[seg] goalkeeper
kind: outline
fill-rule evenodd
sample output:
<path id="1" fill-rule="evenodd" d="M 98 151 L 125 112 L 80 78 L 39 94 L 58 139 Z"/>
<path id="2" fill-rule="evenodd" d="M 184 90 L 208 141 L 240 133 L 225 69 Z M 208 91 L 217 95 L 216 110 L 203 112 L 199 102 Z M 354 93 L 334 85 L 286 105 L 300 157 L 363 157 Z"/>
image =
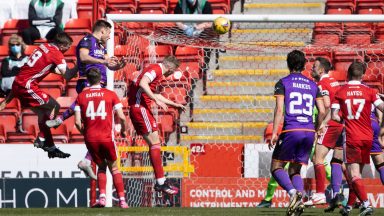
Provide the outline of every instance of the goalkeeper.
<path id="1" fill-rule="evenodd" d="M 272 205 L 272 200 L 274 196 L 275 191 L 278 185 L 278 184 L 272 175 L 269 182 L 268 181 L 267 191 L 265 196 L 263 200 L 259 203 L 258 208 L 270 208 Z M 327 162 L 323 162 L 326 167 L 326 177 L 330 182 L 331 174 L 331 168 Z M 269 130 L 271 133 L 272 129 L 269 128 L 274 125 L 270 124 L 266 128 L 264 136 L 268 144 L 268 138 L 270 139 L 271 134 L 269 134 Z M 313 118 L 315 122 L 317 111 L 316 107 L 315 106 Z M 315 144 L 310 155 L 311 160 L 314 153 L 315 148 Z M 288 168 L 290 163 L 287 163 L 284 168 L 286 171 Z M 281 131 L 281 127 L 280 126 L 279 131 Z"/>

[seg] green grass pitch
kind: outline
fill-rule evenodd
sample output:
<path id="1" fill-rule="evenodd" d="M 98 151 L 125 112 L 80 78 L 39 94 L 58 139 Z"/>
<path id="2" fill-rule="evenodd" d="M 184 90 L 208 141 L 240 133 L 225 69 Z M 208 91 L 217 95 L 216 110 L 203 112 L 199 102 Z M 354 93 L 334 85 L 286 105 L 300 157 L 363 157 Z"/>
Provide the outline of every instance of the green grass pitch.
<path id="1" fill-rule="evenodd" d="M 11 209 L 0 209 L 0 215 L 3 216 L 27 215 L 44 216 L 52 216 L 56 215 L 71 216 L 113 216 L 117 215 L 132 216 L 138 215 L 147 216 L 215 216 L 213 215 L 222 216 L 264 216 L 266 215 L 285 216 L 285 208 L 256 209 L 258 208 L 132 208 L 128 209 L 110 208 L 99 209 L 81 208 L 57 208 L 41 209 L 37 208 L 33 209 Z M 325 214 L 323 209 L 309 208 L 311 209 L 305 209 L 305 212 L 301 215 L 315 216 L 324 215 L 329 216 L 336 215 L 340 215 L 336 209 L 334 213 L 329 213 Z M 375 209 L 374 215 L 384 215 L 384 209 Z M 358 215 L 358 210 L 354 209 L 351 215 Z"/>

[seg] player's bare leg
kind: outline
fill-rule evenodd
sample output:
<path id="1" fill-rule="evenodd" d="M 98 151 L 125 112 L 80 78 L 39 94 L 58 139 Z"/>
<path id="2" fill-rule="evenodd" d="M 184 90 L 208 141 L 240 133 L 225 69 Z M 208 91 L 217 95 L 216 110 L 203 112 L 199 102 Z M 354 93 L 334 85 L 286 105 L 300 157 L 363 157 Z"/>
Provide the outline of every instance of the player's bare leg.
<path id="1" fill-rule="evenodd" d="M 142 136 L 144 139 L 149 146 L 150 150 L 149 149 L 150 159 L 151 163 L 154 170 L 155 177 L 156 179 L 156 183 L 154 189 L 157 191 L 161 191 L 171 195 L 177 194 L 179 190 L 179 189 L 173 186 L 171 186 L 165 177 L 162 162 L 163 164 L 161 152 L 160 147 L 161 149 L 160 139 L 157 131 L 154 131 Z"/>
<path id="2" fill-rule="evenodd" d="M 325 183 L 326 175 L 324 162 L 325 158 L 328 153 L 330 149 L 325 146 L 320 144 L 316 144 L 315 151 L 315 152 L 312 159 L 314 164 L 314 168 L 316 181 L 316 193 L 313 193 L 309 201 L 303 203 L 307 206 L 317 205 L 326 203 L 325 190 Z"/>
<path id="3" fill-rule="evenodd" d="M 372 157 L 373 162 L 375 165 L 377 171 L 379 172 L 381 181 L 384 186 L 384 154 L 382 153 L 378 153 L 380 154 L 371 154 L 371 159 Z"/>
<path id="4" fill-rule="evenodd" d="M 53 141 L 52 135 L 49 127 L 46 126 L 45 122 L 50 119 L 55 117 L 58 112 L 60 108 L 60 105 L 52 98 L 51 97 L 47 103 L 41 106 L 32 108 L 33 111 L 37 114 L 38 118 L 38 123 L 40 131 L 34 143 L 34 146 L 38 148 L 42 148 L 43 150 L 48 152 L 48 157 L 51 158 L 56 158 L 54 157 L 62 158 L 66 158 L 70 156 L 70 154 L 62 152 L 62 151 L 57 148 L 56 147 Z"/>
<path id="5" fill-rule="evenodd" d="M 122 208 L 128 208 L 128 204 L 126 202 L 124 189 L 124 185 L 122 177 L 122 174 L 121 174 L 116 161 L 108 161 L 108 167 L 112 174 L 113 182 L 115 188 L 118 196 L 119 198 L 119 206 Z"/>
<path id="6" fill-rule="evenodd" d="M 96 175 L 93 171 L 92 162 L 92 158 L 91 154 L 87 151 L 86 155 L 78 164 L 78 168 L 82 171 L 83 171 L 86 176 L 91 178 L 95 180 L 97 180 L 97 176 Z"/>
<path id="7" fill-rule="evenodd" d="M 290 203 L 287 209 L 286 215 L 291 215 L 295 212 L 295 208 L 301 203 L 302 193 L 296 190 L 288 174 L 284 169 L 286 162 L 279 161 L 274 159 L 272 160 L 271 169 L 271 174 L 282 188 L 287 191 L 290 197 Z M 294 171 L 295 165 L 293 168 L 289 168 L 293 171 Z"/>
<path id="8" fill-rule="evenodd" d="M 347 171 L 349 176 L 348 176 L 352 181 L 352 185 L 355 192 L 357 196 L 362 202 L 362 206 L 360 210 L 360 215 L 362 216 L 366 215 L 370 215 L 373 213 L 373 209 L 370 205 L 364 185 L 364 184 L 361 177 L 361 173 L 364 166 L 364 164 L 352 163 L 348 164 L 346 164 Z"/>

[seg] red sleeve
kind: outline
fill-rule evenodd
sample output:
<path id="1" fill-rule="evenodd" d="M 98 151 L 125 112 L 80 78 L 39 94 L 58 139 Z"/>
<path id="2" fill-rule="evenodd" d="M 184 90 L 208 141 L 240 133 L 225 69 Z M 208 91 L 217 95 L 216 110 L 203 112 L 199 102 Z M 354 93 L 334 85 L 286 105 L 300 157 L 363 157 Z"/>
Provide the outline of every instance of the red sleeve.
<path id="1" fill-rule="evenodd" d="M 320 81 L 318 85 L 318 86 L 320 90 L 321 95 L 324 96 L 330 96 L 331 87 L 330 87 L 329 83 Z"/>
<path id="2" fill-rule="evenodd" d="M 53 63 L 59 68 L 61 69 L 65 69 L 66 67 L 66 62 L 64 58 L 64 55 L 59 51 L 55 51 L 55 52 L 51 54 Z"/>
<path id="3" fill-rule="evenodd" d="M 331 108 L 340 109 L 340 104 L 339 102 L 340 98 L 340 94 L 341 94 L 339 90 L 337 93 L 336 91 L 335 97 L 332 99 L 331 104 Z"/>

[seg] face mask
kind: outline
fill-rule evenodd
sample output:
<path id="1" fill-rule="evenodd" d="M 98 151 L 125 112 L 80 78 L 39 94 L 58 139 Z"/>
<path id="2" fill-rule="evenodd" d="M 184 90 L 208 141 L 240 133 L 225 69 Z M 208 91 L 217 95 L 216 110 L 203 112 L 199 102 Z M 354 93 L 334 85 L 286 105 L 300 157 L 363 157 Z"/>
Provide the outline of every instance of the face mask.
<path id="1" fill-rule="evenodd" d="M 21 46 L 19 45 L 20 46 L 13 45 L 15 46 L 11 46 L 11 52 L 15 55 L 19 54 L 20 52 L 21 54 Z"/>
<path id="2" fill-rule="evenodd" d="M 187 0 L 189 4 L 190 3 L 192 6 L 194 4 L 195 0 Z"/>

